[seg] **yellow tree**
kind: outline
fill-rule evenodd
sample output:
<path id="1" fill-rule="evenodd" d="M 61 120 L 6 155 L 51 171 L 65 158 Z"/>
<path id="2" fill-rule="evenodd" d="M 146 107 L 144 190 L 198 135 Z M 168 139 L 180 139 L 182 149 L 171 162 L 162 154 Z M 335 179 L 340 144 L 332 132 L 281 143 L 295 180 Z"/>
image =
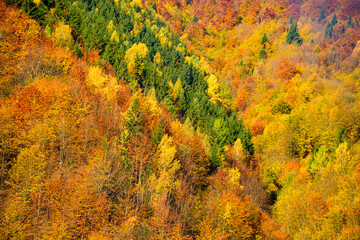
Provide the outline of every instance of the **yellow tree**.
<path id="1" fill-rule="evenodd" d="M 175 159 L 176 149 L 170 136 L 164 135 L 158 147 L 157 156 L 154 163 L 154 169 L 156 169 L 155 173 L 150 177 L 150 186 L 152 190 L 151 203 L 154 213 L 151 219 L 152 230 L 157 238 L 165 238 L 170 237 L 171 232 L 174 230 L 169 221 L 170 215 L 170 207 L 169 203 L 171 191 L 175 189 L 178 184 L 175 177 L 176 172 L 180 169 L 181 166 L 179 161 Z"/>
<path id="2" fill-rule="evenodd" d="M 135 63 L 137 58 L 141 58 L 139 60 L 142 62 L 148 52 L 148 50 L 147 46 L 143 43 L 139 43 L 137 44 L 135 43 L 132 47 L 128 49 L 125 55 L 125 58 L 128 64 L 127 67 L 129 72 L 135 74 L 135 71 L 142 71 L 144 67 L 143 65 L 139 68 L 141 69 L 135 69 Z"/>
<path id="3" fill-rule="evenodd" d="M 215 75 L 211 75 L 208 79 L 207 81 L 208 85 L 207 93 L 209 97 L 211 102 L 215 104 L 216 104 L 217 101 L 220 101 L 220 85 L 219 85 L 217 77 Z"/>

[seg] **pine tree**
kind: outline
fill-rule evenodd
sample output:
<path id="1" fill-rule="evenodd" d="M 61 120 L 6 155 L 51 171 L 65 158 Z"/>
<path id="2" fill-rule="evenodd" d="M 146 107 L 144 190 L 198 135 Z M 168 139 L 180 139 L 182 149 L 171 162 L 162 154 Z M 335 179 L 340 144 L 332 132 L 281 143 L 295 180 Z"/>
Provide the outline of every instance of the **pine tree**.
<path id="1" fill-rule="evenodd" d="M 329 21 L 326 26 L 325 33 L 325 38 L 330 39 L 332 38 L 333 34 L 333 26 Z"/>
<path id="2" fill-rule="evenodd" d="M 331 24 L 333 26 L 337 24 L 338 22 L 336 15 L 335 13 L 332 19 Z"/>
<path id="3" fill-rule="evenodd" d="M 292 26 L 294 23 L 293 16 L 291 14 L 289 22 Z"/>
<path id="4" fill-rule="evenodd" d="M 321 23 L 323 19 L 327 18 L 326 17 L 324 8 L 323 10 L 322 8 L 318 21 L 318 23 Z"/>
<path id="5" fill-rule="evenodd" d="M 32 0 L 26 0 L 22 2 L 21 10 L 32 18 L 35 18 L 36 19 L 37 12 L 36 10 L 37 6 L 35 4 Z"/>
<path id="6" fill-rule="evenodd" d="M 196 14 L 196 12 L 192 20 L 194 22 L 198 22 L 198 18 Z"/>
<path id="7" fill-rule="evenodd" d="M 288 34 L 286 38 L 287 43 L 291 44 L 291 43 L 295 42 L 299 44 L 300 46 L 302 43 L 302 38 L 300 36 L 299 31 L 297 27 L 297 22 L 294 22 L 291 26 L 289 30 Z"/>
<path id="8" fill-rule="evenodd" d="M 264 33 L 261 43 L 261 45 L 264 45 L 268 40 L 266 33 Z"/>
<path id="9" fill-rule="evenodd" d="M 261 43 L 262 46 L 263 44 L 263 48 L 260 50 L 259 54 L 259 58 L 265 58 L 267 57 L 266 48 L 266 43 L 268 40 L 266 33 L 264 33 Z"/>
<path id="10" fill-rule="evenodd" d="M 352 20 L 351 14 L 350 14 L 347 22 L 347 26 L 353 28 L 354 26 Z"/>

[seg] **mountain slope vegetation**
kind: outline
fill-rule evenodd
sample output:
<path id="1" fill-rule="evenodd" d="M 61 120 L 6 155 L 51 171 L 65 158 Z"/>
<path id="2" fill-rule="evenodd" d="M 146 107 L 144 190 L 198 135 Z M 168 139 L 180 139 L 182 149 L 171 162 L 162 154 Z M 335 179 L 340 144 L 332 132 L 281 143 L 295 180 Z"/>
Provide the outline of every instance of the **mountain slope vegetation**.
<path id="1" fill-rule="evenodd" d="M 360 239 L 359 203 L 360 159 L 360 67 L 359 2 L 354 0 L 283 0 L 202 0 L 182 1 L 108 0 L 102 1 L 42 0 L 0 0 L 0 64 L 1 178 L 0 233 L 6 239 L 60 238 L 65 239 L 302 239 Z"/>

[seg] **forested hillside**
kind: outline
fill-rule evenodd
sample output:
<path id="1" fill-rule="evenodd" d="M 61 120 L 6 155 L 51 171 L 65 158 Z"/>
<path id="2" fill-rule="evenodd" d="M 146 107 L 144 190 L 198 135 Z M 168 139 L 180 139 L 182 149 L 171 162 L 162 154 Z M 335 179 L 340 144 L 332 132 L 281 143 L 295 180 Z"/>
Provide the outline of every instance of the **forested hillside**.
<path id="1" fill-rule="evenodd" d="M 357 20 L 360 16 L 360 2 L 356 0 L 256 0 L 144 1 L 114 0 L 0 0 L 0 156 L 0 238 L 9 239 L 360 239 L 360 233 L 360 28 Z"/>

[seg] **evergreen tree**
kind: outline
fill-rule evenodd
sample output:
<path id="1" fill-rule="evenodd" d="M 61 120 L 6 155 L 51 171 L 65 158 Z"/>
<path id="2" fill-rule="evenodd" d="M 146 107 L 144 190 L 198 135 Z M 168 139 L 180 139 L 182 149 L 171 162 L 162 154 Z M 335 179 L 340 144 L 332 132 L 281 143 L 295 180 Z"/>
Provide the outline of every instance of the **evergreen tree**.
<path id="1" fill-rule="evenodd" d="M 263 48 L 260 50 L 259 54 L 259 58 L 265 58 L 267 57 L 266 48 L 266 43 L 268 40 L 266 33 L 264 33 L 261 43 L 262 46 L 263 44 Z"/>
<path id="2" fill-rule="evenodd" d="M 289 22 L 292 26 L 294 23 L 293 16 L 291 14 Z"/>
<path id="3" fill-rule="evenodd" d="M 264 33 L 261 43 L 261 45 L 265 45 L 265 44 L 268 40 L 266 33 Z"/>
<path id="4" fill-rule="evenodd" d="M 299 31 L 297 26 L 297 22 L 294 22 L 291 26 L 287 35 L 286 39 L 287 43 L 291 44 L 291 43 L 295 42 L 299 44 L 300 46 L 302 43 L 302 38 L 300 36 Z"/>
<path id="5" fill-rule="evenodd" d="M 333 35 L 333 26 L 329 21 L 326 26 L 325 33 L 325 38 L 327 39 L 331 39 Z"/>
<path id="6" fill-rule="evenodd" d="M 194 22 L 198 22 L 198 18 L 196 14 L 196 12 L 192 20 Z"/>
<path id="7" fill-rule="evenodd" d="M 267 56 L 266 50 L 263 48 L 262 48 L 259 53 L 259 58 L 266 58 Z"/>
<path id="8" fill-rule="evenodd" d="M 337 24 L 338 22 L 336 15 L 335 13 L 332 19 L 331 24 L 333 26 Z"/>
<path id="9" fill-rule="evenodd" d="M 327 18 L 326 17 L 324 8 L 323 10 L 322 8 L 318 21 L 318 23 L 321 23 L 323 19 Z"/>
<path id="10" fill-rule="evenodd" d="M 350 14 L 347 22 L 347 26 L 353 28 L 354 26 L 352 20 L 351 14 Z"/>
<path id="11" fill-rule="evenodd" d="M 21 9 L 24 13 L 28 15 L 32 18 L 35 18 L 36 20 L 37 11 L 37 7 L 35 3 L 31 0 L 24 0 L 22 4 Z"/>

